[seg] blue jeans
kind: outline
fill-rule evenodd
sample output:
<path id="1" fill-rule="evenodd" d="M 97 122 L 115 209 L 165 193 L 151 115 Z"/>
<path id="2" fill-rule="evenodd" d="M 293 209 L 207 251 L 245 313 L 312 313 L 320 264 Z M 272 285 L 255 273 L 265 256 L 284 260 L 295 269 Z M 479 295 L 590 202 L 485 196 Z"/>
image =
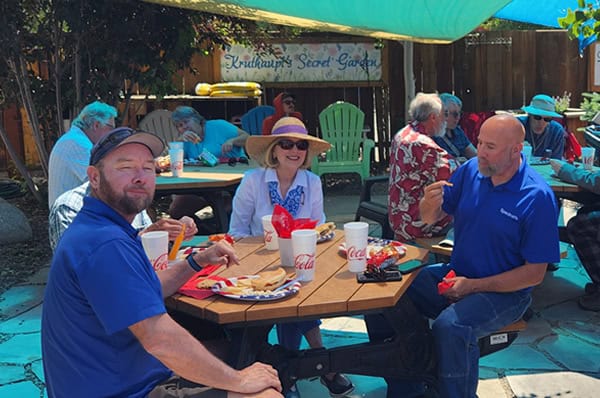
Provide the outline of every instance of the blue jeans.
<path id="1" fill-rule="evenodd" d="M 451 268 L 448 264 L 435 264 L 423 268 L 406 293 L 421 313 L 434 321 L 431 325 L 438 364 L 438 388 L 441 398 L 475 398 L 478 382 L 479 354 L 478 339 L 488 335 L 519 319 L 531 303 L 530 290 L 507 293 L 475 293 L 467 296 L 455 303 L 449 303 L 445 297 L 438 294 L 437 285 Z M 416 394 L 423 389 L 420 383 L 408 383 L 404 381 L 387 379 L 388 385 L 388 397 L 411 396 L 410 391 Z"/>
<path id="2" fill-rule="evenodd" d="M 310 321 L 303 321 L 277 324 L 276 328 L 279 344 L 288 349 L 293 350 L 299 349 L 301 343 L 301 339 L 304 334 L 316 327 L 320 326 L 321 322 L 320 320 L 312 320 Z"/>

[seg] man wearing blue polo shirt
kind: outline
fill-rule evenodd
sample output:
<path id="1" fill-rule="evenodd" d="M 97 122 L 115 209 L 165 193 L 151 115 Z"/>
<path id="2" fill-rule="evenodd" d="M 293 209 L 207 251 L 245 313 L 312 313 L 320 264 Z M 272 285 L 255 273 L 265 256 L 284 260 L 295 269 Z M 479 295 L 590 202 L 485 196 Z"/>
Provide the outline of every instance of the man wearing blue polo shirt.
<path id="1" fill-rule="evenodd" d="M 91 193 L 83 199 L 83 206 L 59 242 L 54 255 L 45 292 L 42 320 L 42 347 L 46 388 L 49 397 L 207 397 L 246 397 L 281 398 L 281 386 L 275 369 L 268 365 L 255 363 L 241 370 L 234 370 L 216 357 L 201 343 L 174 321 L 166 311 L 163 298 L 171 295 L 206 264 L 221 264 L 229 266 L 239 262 L 232 247 L 222 242 L 174 263 L 167 269 L 155 273 L 143 249 L 136 230 L 131 225 L 133 218 L 153 200 L 155 185 L 154 158 L 164 150 L 164 142 L 154 135 L 125 128 L 119 128 L 110 132 L 93 147 L 87 172 Z"/>
<path id="2" fill-rule="evenodd" d="M 431 265 L 422 269 L 408 291 L 408 295 L 419 311 L 434 322 L 431 326 L 438 365 L 438 389 L 442 397 L 476 397 L 479 358 L 478 339 L 488 335 L 521 318 L 531 301 L 531 289 L 543 280 L 547 263 L 559 261 L 559 244 L 556 220 L 558 211 L 553 193 L 547 184 L 520 156 L 525 132 L 521 123 L 511 115 L 497 115 L 485 121 L 478 139 L 477 158 L 470 159 L 451 176 L 450 182 L 438 181 L 426 187 L 420 206 L 422 220 L 428 224 L 448 215 L 454 215 L 455 243 L 450 263 Z M 422 386 L 389 380 L 388 397 L 397 396 L 410 397 L 422 394 Z M 438 292 L 438 283 L 444 281 L 451 286 L 444 292 Z M 455 271 L 456 277 L 445 277 L 451 269 Z"/>

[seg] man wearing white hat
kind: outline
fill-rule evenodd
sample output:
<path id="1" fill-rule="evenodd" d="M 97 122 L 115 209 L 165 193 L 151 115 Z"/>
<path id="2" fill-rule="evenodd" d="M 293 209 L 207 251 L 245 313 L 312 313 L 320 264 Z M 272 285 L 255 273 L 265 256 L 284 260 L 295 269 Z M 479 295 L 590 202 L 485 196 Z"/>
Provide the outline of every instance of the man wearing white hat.
<path id="1" fill-rule="evenodd" d="M 540 157 L 549 157 L 555 159 L 562 159 L 564 152 L 566 132 L 560 123 L 552 119 L 563 117 L 555 111 L 555 102 L 549 95 L 539 94 L 533 97 L 529 106 L 525 106 L 520 108 L 527 113 L 527 116 L 521 116 L 518 118 L 524 126 L 526 131 L 525 140 L 531 144 L 533 156 Z M 545 152 L 548 150 L 552 151 L 549 155 Z"/>

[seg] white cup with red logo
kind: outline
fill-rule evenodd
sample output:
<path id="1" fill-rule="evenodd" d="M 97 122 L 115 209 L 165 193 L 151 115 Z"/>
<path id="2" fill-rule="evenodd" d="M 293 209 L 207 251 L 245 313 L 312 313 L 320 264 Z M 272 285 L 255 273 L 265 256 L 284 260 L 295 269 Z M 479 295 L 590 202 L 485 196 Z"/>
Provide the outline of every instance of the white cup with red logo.
<path id="1" fill-rule="evenodd" d="M 595 154 L 595 148 L 591 147 L 582 147 L 582 161 L 585 170 L 592 171 L 593 169 Z"/>
<path id="2" fill-rule="evenodd" d="M 278 245 L 278 236 L 273 226 L 271 220 L 273 215 L 266 215 L 261 218 L 262 220 L 263 231 L 264 235 L 264 239 L 265 245 L 267 250 L 278 250 L 279 246 Z"/>
<path id="3" fill-rule="evenodd" d="M 157 271 L 168 268 L 168 231 L 150 231 L 152 232 L 147 232 L 141 235 L 142 246 L 153 267 Z"/>
<path id="4" fill-rule="evenodd" d="M 346 253 L 350 272 L 358 273 L 366 270 L 366 256 L 368 240 L 368 223 L 364 222 L 350 222 L 344 224 L 345 241 Z"/>
<path id="5" fill-rule="evenodd" d="M 296 276 L 300 281 L 305 282 L 312 281 L 314 278 L 316 253 L 317 231 L 313 229 L 301 229 L 292 231 L 291 237 L 293 257 Z"/>
<path id="6" fill-rule="evenodd" d="M 171 166 L 171 169 L 173 177 L 181 177 L 183 173 L 184 149 L 169 149 L 169 154 Z"/>

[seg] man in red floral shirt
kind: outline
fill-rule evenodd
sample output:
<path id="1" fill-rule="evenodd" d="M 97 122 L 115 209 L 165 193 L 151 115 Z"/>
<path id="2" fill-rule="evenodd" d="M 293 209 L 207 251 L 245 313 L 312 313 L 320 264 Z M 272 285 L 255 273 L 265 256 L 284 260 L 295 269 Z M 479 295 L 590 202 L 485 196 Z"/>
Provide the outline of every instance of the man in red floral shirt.
<path id="1" fill-rule="evenodd" d="M 458 166 L 457 162 L 443 149 L 435 143 L 432 137 L 445 135 L 447 113 L 444 109 L 440 97 L 436 94 L 418 93 L 409 105 L 409 114 L 413 121 L 406 126 L 396 134 L 392 143 L 390 157 L 389 206 L 388 212 L 391 226 L 395 233 L 396 239 L 406 242 L 419 237 L 443 236 L 451 221 L 451 217 L 447 216 L 433 225 L 427 225 L 421 221 L 419 213 L 419 202 L 423 195 L 425 186 L 440 180 L 447 180 Z"/>

